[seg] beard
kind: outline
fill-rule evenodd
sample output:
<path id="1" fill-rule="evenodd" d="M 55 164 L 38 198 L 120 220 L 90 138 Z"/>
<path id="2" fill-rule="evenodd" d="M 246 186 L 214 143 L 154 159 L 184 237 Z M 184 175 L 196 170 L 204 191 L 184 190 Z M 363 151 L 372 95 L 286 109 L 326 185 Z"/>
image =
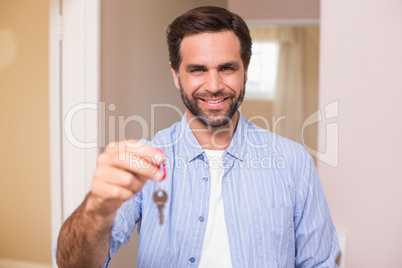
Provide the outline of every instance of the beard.
<path id="1" fill-rule="evenodd" d="M 229 123 L 231 119 L 237 110 L 240 106 L 244 98 L 245 92 L 245 83 L 243 83 L 243 88 L 242 88 L 238 97 L 232 92 L 228 93 L 224 93 L 223 91 L 219 91 L 215 93 L 204 93 L 200 94 L 196 92 L 192 93 L 191 100 L 188 95 L 184 91 L 179 77 L 179 82 L 181 97 L 184 104 L 187 109 L 202 123 L 206 126 L 211 127 L 221 127 Z M 212 98 L 221 99 L 226 98 L 229 104 L 229 107 L 225 109 L 204 109 L 199 106 L 198 99 L 207 99 Z"/>

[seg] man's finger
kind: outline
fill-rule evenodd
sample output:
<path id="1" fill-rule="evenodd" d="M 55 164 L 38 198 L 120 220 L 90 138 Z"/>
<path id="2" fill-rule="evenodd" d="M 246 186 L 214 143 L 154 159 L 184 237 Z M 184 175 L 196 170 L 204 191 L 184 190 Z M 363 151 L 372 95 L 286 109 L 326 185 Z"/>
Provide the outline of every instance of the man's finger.
<path id="1" fill-rule="evenodd" d="M 100 181 L 97 183 L 92 185 L 91 191 L 95 197 L 96 196 L 101 202 L 111 201 L 113 200 L 126 201 L 132 198 L 135 194 L 134 192 L 130 190 L 120 186 L 111 184 L 104 182 Z"/>
<path id="2" fill-rule="evenodd" d="M 142 176 L 151 179 L 155 181 L 160 181 L 164 175 L 162 170 L 160 170 L 160 165 L 153 163 L 151 158 L 143 156 L 137 153 L 133 153 L 125 154 L 118 151 L 110 151 L 101 154 L 98 158 L 98 166 L 101 167 L 111 166 L 117 168 L 134 173 L 137 176 Z"/>
<path id="3" fill-rule="evenodd" d="M 148 178 L 143 176 L 136 175 L 131 172 L 109 166 L 107 166 L 98 168 L 95 172 L 96 179 L 104 182 L 108 184 L 118 185 L 119 186 L 130 190 L 134 193 L 138 193 L 146 182 Z"/>
<path id="4" fill-rule="evenodd" d="M 154 164 L 159 165 L 163 162 L 163 151 L 157 148 L 153 148 L 147 145 L 136 140 L 124 140 L 126 141 L 115 142 L 111 142 L 106 148 L 105 152 L 114 151 L 118 151 L 120 155 L 129 154 L 136 154 L 141 157 L 147 159 Z"/>

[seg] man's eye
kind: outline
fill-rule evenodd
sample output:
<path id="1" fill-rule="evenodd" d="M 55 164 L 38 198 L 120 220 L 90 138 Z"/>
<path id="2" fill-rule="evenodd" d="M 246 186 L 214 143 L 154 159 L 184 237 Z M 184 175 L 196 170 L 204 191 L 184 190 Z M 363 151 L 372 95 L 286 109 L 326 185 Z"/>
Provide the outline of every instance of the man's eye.
<path id="1" fill-rule="evenodd" d="M 203 71 L 203 69 L 199 68 L 195 69 L 190 70 L 190 72 L 194 74 L 202 73 Z"/>
<path id="2" fill-rule="evenodd" d="M 201 74 L 202 73 L 202 69 L 193 69 L 189 71 L 193 74 Z"/>
<path id="3" fill-rule="evenodd" d="M 223 66 L 222 71 L 233 71 L 234 69 L 234 68 L 227 66 L 225 67 L 224 68 Z"/>

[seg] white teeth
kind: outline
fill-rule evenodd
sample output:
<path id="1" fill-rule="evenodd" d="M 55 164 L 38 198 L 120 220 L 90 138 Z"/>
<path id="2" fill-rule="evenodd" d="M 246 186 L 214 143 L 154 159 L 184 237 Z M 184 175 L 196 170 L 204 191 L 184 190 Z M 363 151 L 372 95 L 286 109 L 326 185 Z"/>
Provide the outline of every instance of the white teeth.
<path id="1" fill-rule="evenodd" d="M 221 100 L 212 101 L 208 100 L 205 101 L 212 104 L 218 103 L 223 101 L 225 99 L 221 99 Z"/>

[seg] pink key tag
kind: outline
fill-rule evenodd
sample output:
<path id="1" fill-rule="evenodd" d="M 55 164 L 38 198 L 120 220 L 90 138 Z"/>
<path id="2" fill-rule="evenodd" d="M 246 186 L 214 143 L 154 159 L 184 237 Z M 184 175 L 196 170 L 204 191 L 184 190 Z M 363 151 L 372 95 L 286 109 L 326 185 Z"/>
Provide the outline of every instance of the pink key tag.
<path id="1" fill-rule="evenodd" d="M 166 177 L 166 168 L 164 160 L 159 166 L 159 171 L 160 169 L 163 173 L 163 176 L 161 180 L 162 182 Z M 163 156 L 164 154 L 164 153 L 162 149 L 157 148 L 157 150 L 161 152 L 162 154 Z"/>

